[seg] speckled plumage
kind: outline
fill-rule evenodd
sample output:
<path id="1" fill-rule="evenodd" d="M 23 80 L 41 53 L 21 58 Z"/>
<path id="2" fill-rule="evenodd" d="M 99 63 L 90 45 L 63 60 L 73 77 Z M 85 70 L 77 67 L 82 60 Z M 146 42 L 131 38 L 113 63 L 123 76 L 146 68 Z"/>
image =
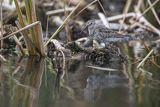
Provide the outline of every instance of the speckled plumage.
<path id="1" fill-rule="evenodd" d="M 128 41 L 132 39 L 131 36 L 127 35 L 122 35 L 117 33 L 117 32 L 110 29 L 105 26 L 102 21 L 98 20 L 89 20 L 82 29 L 83 30 L 87 28 L 90 39 L 93 40 L 93 39 L 100 43 L 106 43 L 104 44 L 119 42 L 123 42 Z"/>

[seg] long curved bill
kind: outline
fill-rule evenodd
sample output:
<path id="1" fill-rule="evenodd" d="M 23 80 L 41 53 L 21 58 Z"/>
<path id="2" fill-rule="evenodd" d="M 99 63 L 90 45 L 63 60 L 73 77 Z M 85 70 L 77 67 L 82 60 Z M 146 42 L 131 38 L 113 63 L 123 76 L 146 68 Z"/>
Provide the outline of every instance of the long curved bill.
<path id="1" fill-rule="evenodd" d="M 80 34 L 89 26 L 87 24 L 83 26 L 81 30 Z"/>

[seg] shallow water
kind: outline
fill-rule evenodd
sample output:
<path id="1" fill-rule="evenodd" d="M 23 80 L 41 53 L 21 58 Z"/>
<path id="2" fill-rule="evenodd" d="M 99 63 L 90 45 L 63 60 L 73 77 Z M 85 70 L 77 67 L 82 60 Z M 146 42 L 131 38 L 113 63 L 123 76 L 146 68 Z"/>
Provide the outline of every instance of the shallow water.
<path id="1" fill-rule="evenodd" d="M 76 107 L 137 107 L 160 107 L 160 93 L 159 68 L 150 66 L 145 68 L 151 73 L 147 72 L 143 73 L 135 70 L 134 65 L 129 63 L 125 64 L 115 63 L 103 65 L 100 65 L 104 67 L 117 69 L 120 71 L 111 71 L 95 69 L 88 67 L 88 65 L 94 65 L 90 62 L 86 62 L 77 60 L 66 60 L 65 72 L 66 70 L 64 77 L 62 78 L 63 73 L 56 67 L 57 62 L 53 65 L 49 59 L 25 58 L 11 57 L 7 57 L 7 62 L 0 64 L 0 107 Z"/>

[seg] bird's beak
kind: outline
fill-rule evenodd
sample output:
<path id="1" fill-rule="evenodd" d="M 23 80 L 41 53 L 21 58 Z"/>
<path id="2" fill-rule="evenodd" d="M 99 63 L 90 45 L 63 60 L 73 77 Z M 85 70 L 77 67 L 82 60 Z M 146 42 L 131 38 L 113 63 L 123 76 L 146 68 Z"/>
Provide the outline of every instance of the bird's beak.
<path id="1" fill-rule="evenodd" d="M 86 25 L 82 27 L 80 34 L 89 26 L 87 25 Z"/>

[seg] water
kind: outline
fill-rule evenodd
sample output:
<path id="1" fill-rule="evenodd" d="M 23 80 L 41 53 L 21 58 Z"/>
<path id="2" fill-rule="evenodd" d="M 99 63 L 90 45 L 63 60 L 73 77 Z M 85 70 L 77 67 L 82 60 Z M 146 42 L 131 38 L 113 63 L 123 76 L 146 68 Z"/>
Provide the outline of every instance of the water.
<path id="1" fill-rule="evenodd" d="M 135 66 L 129 62 L 126 66 L 126 64 L 113 63 L 102 66 L 117 69 L 120 71 L 107 71 L 95 69 L 86 66 L 89 65 L 94 65 L 90 62 L 86 62 L 77 60 L 67 60 L 66 62 L 65 71 L 67 71 L 62 79 L 63 72 L 62 74 L 61 69 L 53 69 L 58 66 L 52 64 L 49 59 L 25 58 L 11 57 L 7 57 L 7 62 L 0 64 L 0 107 L 160 107 L 160 93 L 159 68 L 154 66 L 146 67 L 149 72 L 142 72 L 135 70 Z M 140 70 L 143 71 L 143 69 Z"/>

